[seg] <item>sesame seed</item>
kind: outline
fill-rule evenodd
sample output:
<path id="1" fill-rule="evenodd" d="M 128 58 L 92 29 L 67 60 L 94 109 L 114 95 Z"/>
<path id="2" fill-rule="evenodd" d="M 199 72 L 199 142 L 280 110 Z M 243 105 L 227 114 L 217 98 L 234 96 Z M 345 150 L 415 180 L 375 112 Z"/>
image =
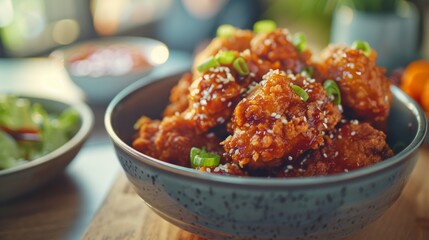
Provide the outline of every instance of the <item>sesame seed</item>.
<path id="1" fill-rule="evenodd" d="M 273 132 L 273 130 L 272 129 L 268 129 L 267 132 L 272 134 Z"/>
<path id="2" fill-rule="evenodd" d="M 234 152 L 234 155 L 238 155 L 239 154 L 239 150 L 237 148 Z"/>
<path id="3" fill-rule="evenodd" d="M 326 153 L 323 153 L 323 157 L 326 158 L 328 157 Z"/>
<path id="4" fill-rule="evenodd" d="M 340 135 L 338 135 L 338 139 L 342 139 L 342 136 Z"/>
<path id="5" fill-rule="evenodd" d="M 227 107 L 230 107 L 232 104 L 232 102 L 228 102 Z"/>
<path id="6" fill-rule="evenodd" d="M 293 157 L 292 156 L 288 156 L 288 160 L 291 161 L 293 160 Z"/>
<path id="7" fill-rule="evenodd" d="M 274 112 L 272 114 L 271 112 L 271 117 L 274 117 L 278 114 Z"/>
<path id="8" fill-rule="evenodd" d="M 292 170 L 293 168 L 293 166 L 291 165 L 287 165 L 287 169 Z"/>
<path id="9" fill-rule="evenodd" d="M 337 150 L 334 155 L 334 157 L 337 157 L 339 153 L 338 152 Z"/>
<path id="10" fill-rule="evenodd" d="M 282 118 L 281 122 L 284 124 L 287 124 L 288 123 L 287 119 L 283 118 Z"/>
<path id="11" fill-rule="evenodd" d="M 359 123 L 359 121 L 357 120 L 350 120 L 350 123 L 354 125 L 358 125 Z"/>
<path id="12" fill-rule="evenodd" d="M 327 130 L 328 126 L 327 125 L 324 121 L 323 125 Z"/>
<path id="13" fill-rule="evenodd" d="M 348 169 L 344 169 L 344 172 L 349 172 L 349 170 Z"/>
<path id="14" fill-rule="evenodd" d="M 353 131 L 351 132 L 351 136 L 353 136 L 357 133 L 354 131 Z"/>

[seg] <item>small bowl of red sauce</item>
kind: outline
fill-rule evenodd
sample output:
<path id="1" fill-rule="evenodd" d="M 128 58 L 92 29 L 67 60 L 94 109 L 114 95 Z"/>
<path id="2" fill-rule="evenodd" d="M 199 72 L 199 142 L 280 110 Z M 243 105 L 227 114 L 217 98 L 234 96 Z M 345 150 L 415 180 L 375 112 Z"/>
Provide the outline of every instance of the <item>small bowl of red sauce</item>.
<path id="1" fill-rule="evenodd" d="M 118 92 L 133 82 L 145 76 L 158 66 L 166 62 L 169 56 L 169 51 L 167 47 L 164 43 L 153 39 L 140 37 L 107 37 L 78 43 L 60 48 L 51 53 L 51 57 L 60 60 L 64 66 L 70 78 L 84 93 L 87 101 L 93 103 L 100 104 L 109 102 Z"/>

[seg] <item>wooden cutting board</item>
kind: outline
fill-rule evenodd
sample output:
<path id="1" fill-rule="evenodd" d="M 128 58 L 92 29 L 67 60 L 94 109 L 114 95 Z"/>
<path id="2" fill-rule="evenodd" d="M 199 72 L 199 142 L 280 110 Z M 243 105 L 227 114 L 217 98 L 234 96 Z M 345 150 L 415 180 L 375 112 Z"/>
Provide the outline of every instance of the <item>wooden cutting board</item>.
<path id="1" fill-rule="evenodd" d="M 204 239 L 180 229 L 164 220 L 153 212 L 134 191 L 123 173 L 121 173 L 104 203 L 84 234 L 83 239 L 133 239 L 156 240 L 201 240 Z M 424 146 L 420 151 L 419 159 L 415 168 L 401 196 L 395 204 L 379 219 L 351 237 L 346 240 L 358 240 L 362 239 L 377 240 L 381 239 L 398 240 L 408 239 L 421 240 L 429 240 L 429 146 Z"/>

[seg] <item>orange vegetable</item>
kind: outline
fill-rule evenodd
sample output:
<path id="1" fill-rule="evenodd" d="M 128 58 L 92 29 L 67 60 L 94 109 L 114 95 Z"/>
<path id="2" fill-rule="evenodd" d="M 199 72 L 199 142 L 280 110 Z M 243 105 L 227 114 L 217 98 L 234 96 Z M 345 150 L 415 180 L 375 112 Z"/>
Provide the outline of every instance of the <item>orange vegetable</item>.
<path id="1" fill-rule="evenodd" d="M 418 60 L 409 64 L 406 68 L 403 74 L 401 88 L 410 96 L 418 102 L 421 103 L 423 95 L 429 95 L 429 87 L 426 88 L 429 82 L 429 60 Z M 425 110 L 429 112 L 429 108 Z M 427 99 L 429 96 L 425 96 Z"/>
<path id="2" fill-rule="evenodd" d="M 421 97 L 421 105 L 426 113 L 429 113 L 429 78 L 428 78 L 426 83 L 423 89 L 423 93 Z"/>

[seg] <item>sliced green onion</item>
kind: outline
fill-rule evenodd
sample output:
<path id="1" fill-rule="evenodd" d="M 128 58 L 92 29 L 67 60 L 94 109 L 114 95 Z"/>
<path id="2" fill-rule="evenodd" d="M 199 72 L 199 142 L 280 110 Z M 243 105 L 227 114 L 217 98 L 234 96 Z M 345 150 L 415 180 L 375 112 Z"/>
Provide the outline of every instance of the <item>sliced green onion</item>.
<path id="1" fill-rule="evenodd" d="M 210 153 L 205 151 L 205 148 L 201 149 L 194 147 L 192 147 L 190 153 L 191 166 L 192 168 L 201 167 L 214 167 L 219 165 L 220 163 L 220 156 L 216 154 Z"/>
<path id="2" fill-rule="evenodd" d="M 299 52 L 303 52 L 305 50 L 307 42 L 304 34 L 300 32 L 299 32 L 295 34 L 294 33 L 293 39 L 293 43 L 296 48 Z"/>
<path id="3" fill-rule="evenodd" d="M 364 41 L 354 41 L 351 48 L 353 49 L 360 50 L 367 56 L 370 56 L 371 52 L 371 48 L 368 42 Z"/>
<path id="4" fill-rule="evenodd" d="M 301 75 L 312 77 L 314 73 L 314 68 L 310 66 L 306 67 L 301 73 Z"/>
<path id="5" fill-rule="evenodd" d="M 211 57 L 208 59 L 203 63 L 197 67 L 197 69 L 199 72 L 203 72 L 211 68 L 219 65 L 219 63 L 215 58 Z"/>
<path id="6" fill-rule="evenodd" d="M 323 86 L 326 92 L 328 97 L 332 97 L 333 95 L 334 99 L 333 100 L 334 104 L 339 105 L 341 104 L 341 94 L 338 86 L 335 81 L 331 80 L 326 80 L 323 84 Z"/>
<path id="7" fill-rule="evenodd" d="M 261 21 L 257 21 L 253 26 L 253 29 L 255 33 L 267 33 L 271 32 L 275 30 L 277 26 L 275 22 L 271 20 L 259 20 Z"/>
<path id="8" fill-rule="evenodd" d="M 250 72 L 245 60 L 241 56 L 234 60 L 233 65 L 233 66 L 237 71 L 240 75 L 246 75 Z"/>
<path id="9" fill-rule="evenodd" d="M 235 54 L 231 51 L 222 51 L 217 55 L 216 60 L 221 64 L 230 64 L 234 61 L 235 57 Z"/>
<path id="10" fill-rule="evenodd" d="M 216 31 L 217 37 L 223 38 L 227 38 L 230 37 L 234 35 L 236 31 L 236 28 L 234 26 L 227 24 L 222 24 L 224 25 L 220 25 L 217 29 L 217 33 Z"/>
<path id="11" fill-rule="evenodd" d="M 299 95 L 304 102 L 308 100 L 309 96 L 307 92 L 299 86 L 297 85 L 292 84 L 291 86 L 293 90 L 294 90 L 297 95 Z"/>

